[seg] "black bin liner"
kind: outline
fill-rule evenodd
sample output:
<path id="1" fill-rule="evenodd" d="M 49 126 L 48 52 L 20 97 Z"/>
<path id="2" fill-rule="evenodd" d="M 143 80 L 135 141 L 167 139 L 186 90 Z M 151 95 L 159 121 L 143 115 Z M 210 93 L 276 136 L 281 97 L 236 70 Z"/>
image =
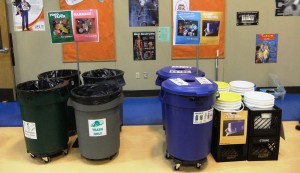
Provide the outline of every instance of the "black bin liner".
<path id="1" fill-rule="evenodd" d="M 126 85 L 125 81 L 123 77 L 124 75 L 124 71 L 116 69 L 109 69 L 106 68 L 102 69 L 98 69 L 85 72 L 82 75 L 84 83 L 85 84 L 101 84 L 106 83 L 115 85 L 116 83 L 117 85 L 117 86 L 121 87 Z"/>
<path id="2" fill-rule="evenodd" d="M 38 80 L 35 80 L 29 81 L 22 83 L 18 84 L 17 87 L 16 92 L 17 90 L 17 96 L 20 98 L 26 99 L 30 99 L 31 97 L 35 97 L 53 92 L 58 92 L 63 88 L 68 86 L 69 82 L 61 79 L 42 79 Z"/>
<path id="3" fill-rule="evenodd" d="M 56 78 L 65 80 L 69 80 L 70 88 L 71 89 L 75 88 L 75 87 L 80 85 L 81 83 L 81 81 L 78 81 L 78 76 L 81 72 L 77 70 L 69 69 L 63 69 L 61 70 L 54 70 L 45 72 L 38 75 L 38 79 L 51 78 Z"/>
<path id="4" fill-rule="evenodd" d="M 104 104 L 109 102 L 115 99 L 121 95 L 121 88 L 116 85 L 106 83 L 104 84 L 87 84 L 79 86 L 71 90 L 71 94 L 70 98 L 76 102 L 85 105 L 95 105 Z"/>

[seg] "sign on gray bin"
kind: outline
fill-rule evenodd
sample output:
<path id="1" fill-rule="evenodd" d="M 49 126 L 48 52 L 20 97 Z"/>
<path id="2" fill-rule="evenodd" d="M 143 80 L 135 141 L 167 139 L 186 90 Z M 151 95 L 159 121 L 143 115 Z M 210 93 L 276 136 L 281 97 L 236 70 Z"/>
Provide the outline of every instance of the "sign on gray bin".
<path id="1" fill-rule="evenodd" d="M 76 88 L 71 91 L 71 96 L 68 101 L 68 105 L 74 107 L 75 111 L 76 125 L 77 129 L 79 149 L 82 156 L 88 159 L 94 160 L 107 159 L 112 159 L 117 153 L 119 149 L 120 145 L 120 116 L 119 118 L 120 107 L 119 105 L 123 102 L 123 98 L 121 96 L 121 88 L 117 87 L 107 84 L 102 84 L 98 85 L 92 84 L 94 85 L 83 85 Z"/>

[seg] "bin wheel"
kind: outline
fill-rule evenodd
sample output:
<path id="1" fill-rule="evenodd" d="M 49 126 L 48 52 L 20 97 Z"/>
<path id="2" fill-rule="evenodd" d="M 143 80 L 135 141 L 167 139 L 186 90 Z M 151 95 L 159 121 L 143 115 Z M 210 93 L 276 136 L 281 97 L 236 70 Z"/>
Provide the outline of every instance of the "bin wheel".
<path id="1" fill-rule="evenodd" d="M 169 153 L 167 151 L 165 154 L 165 158 L 168 159 L 170 159 L 171 158 Z"/>
<path id="2" fill-rule="evenodd" d="M 63 151 L 63 155 L 67 155 L 68 153 L 68 149 L 64 149 Z"/>
<path id="3" fill-rule="evenodd" d="M 181 165 L 178 163 L 177 162 L 174 166 L 174 170 L 177 171 L 179 170 Z"/>
<path id="4" fill-rule="evenodd" d="M 198 169 L 201 169 L 202 164 L 200 163 L 196 163 L 195 167 Z"/>
<path id="5" fill-rule="evenodd" d="M 45 162 L 43 163 L 48 163 L 52 160 L 51 159 L 50 157 L 42 157 L 42 160 Z"/>
<path id="6" fill-rule="evenodd" d="M 34 154 L 30 153 L 30 157 L 32 158 L 36 158 L 36 156 Z"/>

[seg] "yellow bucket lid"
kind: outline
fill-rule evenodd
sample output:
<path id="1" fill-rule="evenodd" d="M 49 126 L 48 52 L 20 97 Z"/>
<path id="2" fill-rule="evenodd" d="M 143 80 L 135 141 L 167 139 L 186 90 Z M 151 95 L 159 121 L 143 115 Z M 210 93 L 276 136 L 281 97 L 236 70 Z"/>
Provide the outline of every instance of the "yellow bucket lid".
<path id="1" fill-rule="evenodd" d="M 241 101 L 242 98 L 241 95 L 233 92 L 229 92 L 223 91 L 225 92 L 218 92 L 220 93 L 220 97 L 216 100 L 223 102 L 234 102 Z"/>
<path id="2" fill-rule="evenodd" d="M 218 86 L 219 90 L 221 87 L 221 89 L 225 89 L 230 88 L 230 87 L 229 83 L 224 82 L 220 81 L 215 81 L 215 82 Z"/>

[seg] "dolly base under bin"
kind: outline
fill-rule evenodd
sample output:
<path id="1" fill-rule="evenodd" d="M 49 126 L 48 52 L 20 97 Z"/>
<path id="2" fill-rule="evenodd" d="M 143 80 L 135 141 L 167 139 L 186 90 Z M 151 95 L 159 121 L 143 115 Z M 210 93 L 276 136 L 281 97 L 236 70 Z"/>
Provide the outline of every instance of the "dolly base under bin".
<path id="1" fill-rule="evenodd" d="M 175 171 L 179 170 L 181 165 L 190 166 L 195 166 L 195 168 L 200 169 L 201 169 L 202 165 L 207 162 L 207 158 L 206 157 L 200 160 L 192 161 L 190 161 L 182 160 L 170 155 L 167 151 L 165 156 L 167 160 L 168 159 L 172 159 L 174 162 L 173 168 Z"/>
<path id="2" fill-rule="evenodd" d="M 49 163 L 51 160 L 51 158 L 56 157 L 62 155 L 67 155 L 68 153 L 68 147 L 64 148 L 66 149 L 56 151 L 56 152 L 47 153 L 39 154 L 34 154 L 29 151 L 26 152 L 29 153 L 31 158 L 39 158 L 45 163 Z"/>
<path id="3" fill-rule="evenodd" d="M 99 159 L 91 159 L 86 157 L 82 155 L 82 157 L 83 157 L 88 160 L 94 161 L 98 161 L 111 160 L 119 153 L 117 151 L 116 153 L 108 157 Z"/>

